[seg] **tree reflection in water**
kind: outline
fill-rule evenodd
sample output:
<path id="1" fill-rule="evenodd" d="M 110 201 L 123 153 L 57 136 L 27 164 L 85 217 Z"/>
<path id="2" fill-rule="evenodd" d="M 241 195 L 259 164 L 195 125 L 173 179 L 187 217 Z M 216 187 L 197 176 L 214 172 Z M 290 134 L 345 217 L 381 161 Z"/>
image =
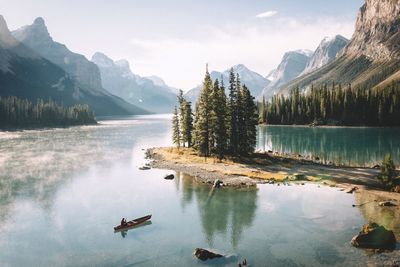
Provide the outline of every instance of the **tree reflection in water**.
<path id="1" fill-rule="evenodd" d="M 282 153 L 299 154 L 309 157 L 319 157 L 323 163 L 327 163 L 332 162 L 336 164 L 340 164 L 362 166 L 372 166 L 376 164 L 380 164 L 387 153 L 391 153 L 394 159 L 396 165 L 400 165 L 400 140 L 398 137 L 400 134 L 400 128 L 320 128 L 284 126 L 260 126 L 258 129 L 257 149 L 265 151 L 271 150 Z"/>
<path id="2" fill-rule="evenodd" d="M 189 205 L 196 197 L 203 230 L 209 246 L 213 245 L 214 239 L 217 234 L 229 236 L 233 249 L 237 249 L 240 240 L 244 230 L 252 225 L 255 215 L 257 207 L 257 188 L 243 189 L 220 189 L 213 191 L 210 186 L 200 185 L 191 177 L 182 173 L 178 173 L 178 178 L 176 183 L 182 185 L 182 207 Z M 231 190 L 239 190 L 233 195 Z"/>

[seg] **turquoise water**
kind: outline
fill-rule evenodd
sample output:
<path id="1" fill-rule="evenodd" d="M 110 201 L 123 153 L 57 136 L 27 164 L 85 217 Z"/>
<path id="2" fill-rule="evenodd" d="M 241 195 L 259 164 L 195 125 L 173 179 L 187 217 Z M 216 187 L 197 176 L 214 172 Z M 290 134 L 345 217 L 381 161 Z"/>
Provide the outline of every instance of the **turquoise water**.
<path id="1" fill-rule="evenodd" d="M 358 166 L 373 166 L 381 163 L 385 155 L 389 153 L 391 154 L 397 166 L 400 166 L 400 128 L 388 128 L 324 127 L 318 128 L 295 126 L 259 126 L 258 135 L 257 149 L 266 151 L 270 150 L 276 152 L 283 153 L 298 154 L 309 157 L 319 157 L 323 162 L 327 163 L 332 162 L 336 164 L 340 164 Z"/>
<path id="2" fill-rule="evenodd" d="M 162 178 L 172 171 L 158 170 L 141 171 L 137 168 L 146 163 L 143 148 L 170 145 L 170 116 L 145 116 L 131 118 L 102 121 L 100 126 L 89 126 L 50 130 L 0 133 L 0 266 L 205 266 L 210 265 L 233 266 L 245 257 L 252 266 L 363 266 L 370 259 L 365 251 L 352 248 L 349 242 L 367 220 L 365 210 L 353 208 L 352 204 L 361 200 L 332 188 L 315 185 L 293 186 L 259 185 L 257 189 L 241 190 L 225 189 L 212 192 L 208 186 L 195 183 L 191 177 L 181 173 L 172 181 L 167 181 Z M 123 216 L 132 219 L 147 214 L 153 215 L 151 224 L 123 233 L 114 233 L 113 228 Z M 210 248 L 224 254 L 231 255 L 229 259 L 205 263 L 200 262 L 191 255 L 196 247 Z M 386 216 L 386 220 L 397 226 L 396 218 Z"/>

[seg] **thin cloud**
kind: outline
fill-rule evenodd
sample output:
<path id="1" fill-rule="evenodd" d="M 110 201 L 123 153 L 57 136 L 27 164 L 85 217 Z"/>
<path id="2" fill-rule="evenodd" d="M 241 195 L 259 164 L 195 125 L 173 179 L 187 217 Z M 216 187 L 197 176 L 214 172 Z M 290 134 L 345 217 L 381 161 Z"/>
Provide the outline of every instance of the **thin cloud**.
<path id="1" fill-rule="evenodd" d="M 268 11 L 261 13 L 257 15 L 256 14 L 256 18 L 269 18 L 274 16 L 278 14 L 278 12 L 274 10 L 270 11 Z"/>
<path id="2" fill-rule="evenodd" d="M 278 17 L 268 23 L 260 23 L 253 21 L 245 23 L 235 22 L 223 25 L 209 25 L 196 29 L 197 38 L 185 38 L 174 36 L 137 36 L 130 39 L 132 50 L 131 58 L 136 70 L 142 75 L 147 76 L 156 74 L 164 78 L 169 85 L 187 90 L 201 83 L 203 77 L 205 63 L 209 61 L 211 70 L 224 70 L 234 65 L 241 63 L 263 75 L 267 74 L 271 69 L 276 68 L 285 52 L 300 49 L 307 49 L 314 50 L 325 36 L 333 36 L 339 33 L 349 38 L 354 31 L 354 21 L 335 17 L 304 18 Z"/>

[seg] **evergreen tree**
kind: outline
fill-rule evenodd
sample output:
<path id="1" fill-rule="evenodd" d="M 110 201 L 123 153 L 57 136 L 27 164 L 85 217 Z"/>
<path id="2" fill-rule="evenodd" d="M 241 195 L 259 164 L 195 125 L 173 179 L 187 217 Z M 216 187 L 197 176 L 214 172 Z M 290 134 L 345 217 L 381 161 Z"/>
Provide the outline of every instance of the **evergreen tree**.
<path id="1" fill-rule="evenodd" d="M 185 100 L 184 103 L 184 114 L 183 119 L 184 117 L 184 122 L 182 125 L 183 138 L 183 142 L 186 142 L 188 147 L 190 148 L 192 144 L 192 140 L 193 122 L 193 115 L 191 105 L 191 103 Z"/>
<path id="2" fill-rule="evenodd" d="M 245 144 L 241 152 L 245 155 L 253 153 L 256 145 L 257 129 L 258 120 L 257 109 L 254 99 L 249 90 L 246 86 L 242 86 L 242 102 L 244 113 L 245 131 Z"/>
<path id="3" fill-rule="evenodd" d="M 202 89 L 197 103 L 196 112 L 196 122 L 195 126 L 196 146 L 199 153 L 203 156 L 209 156 L 211 152 L 210 149 L 210 142 L 211 122 L 210 118 L 212 110 L 212 102 L 210 98 L 212 91 L 212 81 L 207 67 Z"/>
<path id="4" fill-rule="evenodd" d="M 238 147 L 238 91 L 235 74 L 232 67 L 230 71 L 229 82 L 229 89 L 228 112 L 228 147 L 231 154 L 236 154 Z"/>
<path id="5" fill-rule="evenodd" d="M 215 148 L 215 152 L 220 160 L 224 157 L 227 147 L 227 137 L 226 139 L 227 130 L 226 126 L 227 122 L 227 101 L 225 93 L 225 89 L 223 79 L 221 79 L 221 86 L 218 86 L 218 79 L 214 85 L 213 104 L 213 109 L 215 114 L 214 119 L 214 132 Z"/>
<path id="6" fill-rule="evenodd" d="M 174 144 L 179 148 L 180 148 L 181 142 L 181 135 L 179 121 L 179 117 L 177 108 L 175 105 L 174 112 L 172 122 L 173 133 L 172 138 L 173 144 Z"/>
<path id="7" fill-rule="evenodd" d="M 390 154 L 389 154 L 385 156 L 385 157 L 381 167 L 381 173 L 378 177 L 378 178 L 383 184 L 389 188 L 393 186 L 394 185 L 393 182 L 396 177 L 396 169 L 394 163 Z"/>

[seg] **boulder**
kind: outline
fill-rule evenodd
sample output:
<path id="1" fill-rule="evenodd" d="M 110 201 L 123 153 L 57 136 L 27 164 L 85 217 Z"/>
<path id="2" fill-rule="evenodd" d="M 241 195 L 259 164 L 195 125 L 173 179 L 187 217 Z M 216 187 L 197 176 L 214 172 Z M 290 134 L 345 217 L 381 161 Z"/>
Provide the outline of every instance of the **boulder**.
<path id="1" fill-rule="evenodd" d="M 163 178 L 167 180 L 172 180 L 176 177 L 172 174 L 168 174 L 170 175 L 167 175 Z"/>
<path id="2" fill-rule="evenodd" d="M 225 257 L 223 255 L 200 248 L 196 248 L 193 253 L 198 259 L 202 261 L 206 261 L 212 259 Z"/>
<path id="3" fill-rule="evenodd" d="M 152 169 L 148 166 L 143 166 L 138 169 L 140 170 L 148 170 Z"/>
<path id="4" fill-rule="evenodd" d="M 396 239 L 393 231 L 388 230 L 383 226 L 381 226 L 375 223 L 371 223 L 364 225 L 359 234 L 354 237 L 351 241 L 351 244 L 356 247 L 362 248 L 375 249 L 394 249 L 396 246 Z"/>
<path id="5" fill-rule="evenodd" d="M 392 191 L 396 193 L 400 193 L 400 185 L 395 186 L 392 190 Z"/>
<path id="6" fill-rule="evenodd" d="M 382 207 L 393 207 L 397 206 L 396 204 L 390 201 L 381 201 L 383 202 L 379 202 L 378 205 Z"/>
<path id="7" fill-rule="evenodd" d="M 351 194 L 357 190 L 358 190 L 358 187 L 354 186 L 350 187 L 345 190 L 346 193 Z"/>
<path id="8" fill-rule="evenodd" d="M 222 181 L 218 179 L 216 179 L 213 184 L 213 188 L 219 188 L 223 186 L 223 181 Z"/>

